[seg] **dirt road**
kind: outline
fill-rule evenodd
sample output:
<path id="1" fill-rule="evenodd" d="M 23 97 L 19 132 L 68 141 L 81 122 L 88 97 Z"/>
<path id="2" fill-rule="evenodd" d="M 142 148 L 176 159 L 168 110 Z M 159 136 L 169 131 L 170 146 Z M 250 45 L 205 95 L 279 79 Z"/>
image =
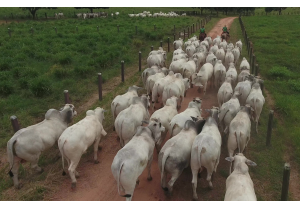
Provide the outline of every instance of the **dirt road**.
<path id="1" fill-rule="evenodd" d="M 88 161 L 81 161 L 78 167 L 78 171 L 81 175 L 78 179 L 76 191 L 71 191 L 71 181 L 69 176 L 62 177 L 63 183 L 58 192 L 46 200 L 57 200 L 84 201 L 88 200 L 107 201 L 124 201 L 125 198 L 118 196 L 117 184 L 112 175 L 111 168 L 111 164 L 117 152 L 120 148 L 116 133 L 114 132 L 109 132 L 104 141 L 101 143 L 102 149 L 99 153 L 99 159 L 100 163 L 96 165 Z M 171 197 L 164 193 L 160 185 L 160 173 L 158 167 L 158 157 L 155 149 L 151 173 L 152 177 L 152 181 L 147 181 L 147 170 L 144 171 L 140 177 L 140 183 L 135 189 L 132 201 L 190 201 L 192 198 L 192 187 L 191 183 L 192 177 L 191 171 L 188 166 L 174 184 L 173 193 Z M 206 178 L 206 171 L 203 171 L 199 180 L 197 189 L 199 200 L 224 200 L 225 190 L 225 183 L 228 173 L 229 167 L 229 163 L 225 161 L 227 150 L 223 144 L 217 173 L 213 175 L 213 181 L 214 189 L 210 191 Z M 198 96 L 203 99 L 202 108 L 204 110 L 218 105 L 217 100 L 217 89 L 211 89 L 208 85 L 208 89 L 205 98 L 202 93 L 198 93 L 196 86 L 192 89 L 188 90 L 186 97 L 179 112 L 185 110 L 188 104 L 193 98 Z M 234 17 L 221 19 L 212 30 L 207 34 L 213 38 L 221 34 L 222 27 L 226 24 L 229 29 Z M 202 117 L 206 117 L 205 111 Z M 92 159 L 92 154 L 89 159 Z"/>

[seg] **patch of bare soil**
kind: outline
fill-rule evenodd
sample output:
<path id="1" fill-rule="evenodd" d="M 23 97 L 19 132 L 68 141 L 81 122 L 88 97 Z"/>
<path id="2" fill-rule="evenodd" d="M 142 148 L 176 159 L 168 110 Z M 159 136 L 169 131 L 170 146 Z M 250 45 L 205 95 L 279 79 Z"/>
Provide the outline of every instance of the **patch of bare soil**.
<path id="1" fill-rule="evenodd" d="M 100 163 L 96 165 L 89 161 L 79 163 L 78 170 L 80 176 L 77 183 L 77 190 L 71 191 L 71 181 L 69 176 L 61 177 L 63 181 L 58 191 L 51 194 L 44 200 L 70 200 L 72 201 L 79 200 L 83 201 L 88 200 L 113 201 L 124 201 L 125 198 L 118 196 L 117 184 L 112 175 L 111 166 L 113 159 L 120 148 L 116 132 L 108 131 L 108 134 L 101 143 L 102 149 L 99 153 L 99 159 Z M 192 187 L 191 183 L 192 177 L 191 171 L 189 167 L 185 169 L 174 185 L 173 195 L 170 196 L 161 189 L 160 182 L 160 172 L 158 168 L 158 156 L 155 149 L 152 165 L 151 176 L 152 174 L 152 181 L 147 181 L 147 170 L 144 171 L 140 177 L 140 183 L 135 189 L 133 196 L 133 200 L 138 201 L 188 201 L 192 199 Z M 227 152 L 226 146 L 222 145 L 222 152 L 219 165 L 216 174 L 213 175 L 213 181 L 214 189 L 209 191 L 205 169 L 201 174 L 202 178 L 198 182 L 198 188 L 197 190 L 200 200 L 223 200 L 225 193 L 225 184 L 229 169 L 229 163 L 225 159 Z M 209 86 L 205 96 L 197 91 L 197 87 L 189 89 L 179 112 L 181 112 L 186 109 L 189 102 L 195 97 L 203 98 L 202 109 L 208 109 L 218 105 L 217 100 L 217 90 Z M 207 34 L 213 38 L 221 34 L 222 28 L 225 23 L 229 28 L 233 21 L 234 17 L 222 19 L 212 31 Z M 84 105 L 80 109 L 87 109 L 89 105 Z M 204 111 L 202 117 L 207 117 Z M 169 138 L 168 135 L 162 145 Z M 92 153 L 89 157 L 92 161 Z"/>

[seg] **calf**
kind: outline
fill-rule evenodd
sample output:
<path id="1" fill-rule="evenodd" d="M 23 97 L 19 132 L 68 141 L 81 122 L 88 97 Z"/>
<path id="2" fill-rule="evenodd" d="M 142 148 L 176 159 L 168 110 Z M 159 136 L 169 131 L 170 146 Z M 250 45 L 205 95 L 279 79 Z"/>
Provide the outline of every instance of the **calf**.
<path id="1" fill-rule="evenodd" d="M 193 176 L 192 180 L 193 190 L 193 199 L 198 200 L 196 189 L 197 189 L 197 184 L 198 172 L 202 170 L 202 166 L 207 169 L 207 180 L 209 183 L 209 187 L 212 188 L 213 186 L 211 180 L 212 175 L 213 171 L 216 172 L 221 152 L 221 136 L 218 127 L 218 108 L 212 107 L 214 108 L 210 110 L 205 110 L 210 113 L 210 117 L 206 121 L 202 129 L 201 133 L 197 135 L 193 143 L 191 150 L 191 158 L 190 163 Z"/>
<path id="2" fill-rule="evenodd" d="M 205 120 L 199 120 L 195 122 L 191 120 L 186 121 L 182 130 L 178 134 L 167 141 L 162 148 L 159 154 L 158 159 L 158 163 L 161 174 L 161 187 L 165 190 L 170 192 L 168 193 L 172 193 L 173 187 L 174 184 L 185 168 L 189 167 L 191 156 L 191 148 L 196 135 L 200 133 L 205 122 Z M 167 186 L 166 181 L 168 172 L 170 175 L 171 173 L 171 178 Z"/>
<path id="3" fill-rule="evenodd" d="M 161 136 L 161 132 L 164 132 L 165 128 L 161 124 L 159 120 L 155 121 L 150 121 L 149 125 L 146 127 L 139 126 L 137 131 L 128 144 L 126 144 L 123 148 L 119 150 L 114 159 L 111 166 L 111 169 L 113 176 L 117 182 L 118 192 L 121 197 L 126 197 L 126 201 L 131 201 L 136 184 L 139 182 L 139 177 L 147 166 L 148 170 L 148 175 L 147 179 L 152 181 L 151 172 L 151 163 L 152 165 L 154 147 L 156 142 L 160 141 Z M 120 194 L 120 189 L 125 192 L 125 196 Z"/>
<path id="4" fill-rule="evenodd" d="M 255 166 L 258 165 L 254 162 L 246 158 L 242 153 L 238 153 L 233 157 L 229 157 L 225 158 L 226 160 L 230 162 L 234 162 L 234 170 L 229 176 L 226 180 L 226 191 L 224 200 L 227 201 L 257 201 L 257 200 L 254 188 L 253 181 L 252 181 L 248 171 L 249 170 L 247 165 L 251 166 Z"/>
<path id="5" fill-rule="evenodd" d="M 77 123 L 67 128 L 61 135 L 58 140 L 58 146 L 62 157 L 63 175 L 65 175 L 64 166 L 64 159 L 66 159 L 68 163 L 69 168 L 68 169 L 72 182 L 72 189 L 76 188 L 76 176 L 79 176 L 79 174 L 76 170 L 78 164 L 81 158 L 82 154 L 84 154 L 90 145 L 91 146 L 94 142 L 94 162 L 95 164 L 99 163 L 97 155 L 98 151 L 98 147 L 102 136 L 106 136 L 106 132 L 103 127 L 102 122 L 103 124 L 104 114 L 105 110 L 99 107 L 94 110 L 88 110 L 86 113 L 86 117 Z"/>

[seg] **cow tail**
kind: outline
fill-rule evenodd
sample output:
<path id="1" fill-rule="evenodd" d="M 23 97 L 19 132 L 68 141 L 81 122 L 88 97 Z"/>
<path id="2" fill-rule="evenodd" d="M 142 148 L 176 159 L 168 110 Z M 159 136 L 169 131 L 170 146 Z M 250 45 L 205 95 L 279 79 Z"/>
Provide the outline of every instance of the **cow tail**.
<path id="1" fill-rule="evenodd" d="M 65 156 L 64 149 L 64 148 L 66 141 L 62 144 L 64 145 L 62 146 L 60 151 L 61 153 L 61 157 L 63 169 L 63 171 L 62 175 L 65 176 L 66 175 L 65 168 L 65 159 L 64 158 L 66 157 L 67 160 L 68 158 L 69 157 Z"/>
<path id="2" fill-rule="evenodd" d="M 131 195 L 129 194 L 121 195 L 120 192 L 120 177 L 121 171 L 123 167 L 124 163 L 122 163 L 119 170 L 117 180 L 118 190 L 118 194 L 122 197 L 131 197 Z"/>
<path id="3" fill-rule="evenodd" d="M 161 182 L 162 184 L 162 179 L 164 174 L 164 170 L 166 161 L 169 156 L 171 148 L 170 147 L 166 149 L 163 154 L 162 161 L 161 177 Z"/>
<path id="4" fill-rule="evenodd" d="M 198 157 L 197 155 L 198 163 L 199 168 L 201 168 L 201 154 L 203 147 L 202 142 L 201 142 L 199 143 L 198 144 L 198 152 L 197 153 Z"/>
<path id="5" fill-rule="evenodd" d="M 14 146 L 17 141 L 17 138 L 13 139 L 13 140 L 8 142 L 7 147 L 8 160 L 10 164 L 10 169 L 8 175 L 9 173 L 10 177 L 13 177 L 14 176 L 11 170 L 12 170 L 14 163 L 14 154 L 15 156 Z"/>
<path id="6" fill-rule="evenodd" d="M 236 131 L 235 133 L 236 139 L 239 153 L 241 152 L 240 145 L 240 141 L 241 133 L 240 131 L 238 136 Z"/>
<path id="7" fill-rule="evenodd" d="M 116 119 L 117 116 L 116 111 L 117 106 L 121 104 L 118 103 L 116 105 L 115 103 L 113 114 L 113 120 Z"/>

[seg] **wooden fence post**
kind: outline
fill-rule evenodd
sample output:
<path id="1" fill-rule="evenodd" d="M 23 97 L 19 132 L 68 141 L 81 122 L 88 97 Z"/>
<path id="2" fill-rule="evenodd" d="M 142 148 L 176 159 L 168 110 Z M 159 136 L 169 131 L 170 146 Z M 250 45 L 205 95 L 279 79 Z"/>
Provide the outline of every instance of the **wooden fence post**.
<path id="1" fill-rule="evenodd" d="M 175 32 L 173 36 L 174 36 L 174 40 L 175 42 L 176 36 Z"/>
<path id="2" fill-rule="evenodd" d="M 268 128 L 267 133 L 266 146 L 271 146 L 271 139 L 272 129 L 273 119 L 274 111 L 272 110 L 270 110 L 269 115 Z"/>
<path id="3" fill-rule="evenodd" d="M 139 51 L 139 71 L 141 71 L 141 51 Z"/>
<path id="4" fill-rule="evenodd" d="M 99 100 L 102 101 L 102 74 L 100 73 L 98 73 L 98 86 Z"/>
<path id="5" fill-rule="evenodd" d="M 253 75 L 255 73 L 255 69 L 256 57 L 254 53 L 252 56 L 252 62 L 251 69 L 252 67 L 251 71 Z"/>
<path id="6" fill-rule="evenodd" d="M 12 126 L 15 133 L 16 132 L 19 130 L 20 130 L 20 125 L 19 125 L 17 117 L 14 115 L 10 117 Z"/>
<path id="7" fill-rule="evenodd" d="M 284 166 L 283 178 L 282 187 L 281 197 L 281 201 L 288 201 L 288 192 L 289 188 L 290 172 L 291 168 L 289 163 L 285 163 Z"/>
<path id="8" fill-rule="evenodd" d="M 187 27 L 187 38 L 189 38 L 189 27 Z"/>
<path id="9" fill-rule="evenodd" d="M 176 43 L 173 44 L 174 50 L 175 52 L 176 49 Z"/>
<path id="10" fill-rule="evenodd" d="M 151 46 L 151 51 L 153 51 L 153 46 Z"/>
<path id="11" fill-rule="evenodd" d="M 255 76 L 258 76 L 259 70 L 259 65 L 257 63 L 255 66 Z"/>
<path id="12" fill-rule="evenodd" d="M 65 104 L 67 104 L 71 103 L 68 90 L 64 90 L 64 100 Z"/>
<path id="13" fill-rule="evenodd" d="M 121 64 L 121 77 L 123 83 L 125 81 L 124 76 L 124 62 L 122 59 Z"/>
<path id="14" fill-rule="evenodd" d="M 162 45 L 162 41 L 160 41 L 160 47 L 162 47 L 163 43 Z"/>

